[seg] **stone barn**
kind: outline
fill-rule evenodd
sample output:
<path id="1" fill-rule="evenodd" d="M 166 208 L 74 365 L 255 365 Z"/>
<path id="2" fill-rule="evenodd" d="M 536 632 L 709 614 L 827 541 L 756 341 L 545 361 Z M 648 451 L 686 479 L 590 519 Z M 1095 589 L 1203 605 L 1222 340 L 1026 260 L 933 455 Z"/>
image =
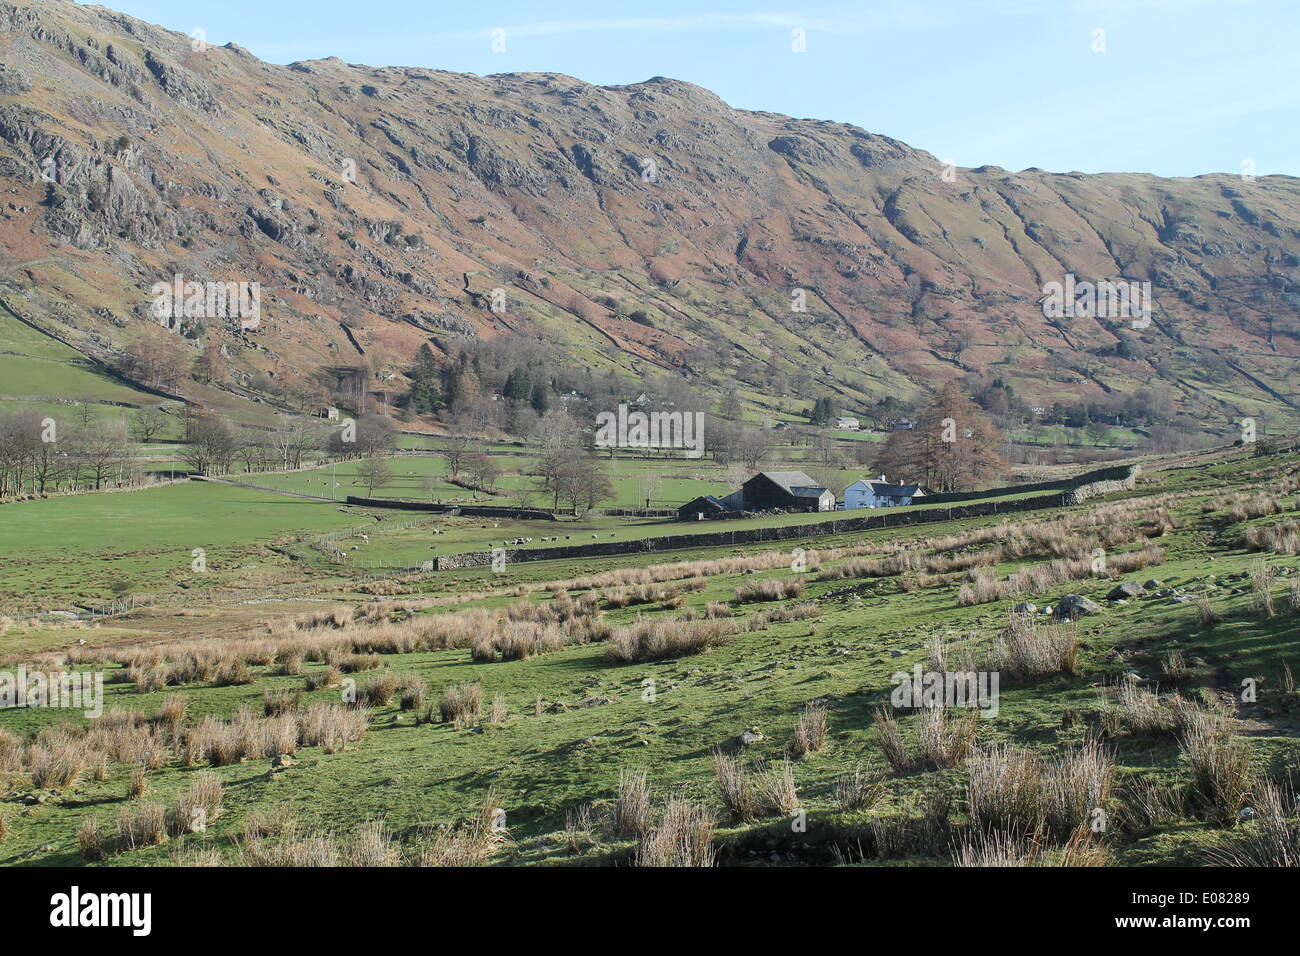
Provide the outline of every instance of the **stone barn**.
<path id="1" fill-rule="evenodd" d="M 784 471 L 780 472 L 761 472 L 749 479 L 740 490 L 744 511 L 782 510 L 828 512 L 836 509 L 836 499 L 834 494 L 801 471 Z"/>

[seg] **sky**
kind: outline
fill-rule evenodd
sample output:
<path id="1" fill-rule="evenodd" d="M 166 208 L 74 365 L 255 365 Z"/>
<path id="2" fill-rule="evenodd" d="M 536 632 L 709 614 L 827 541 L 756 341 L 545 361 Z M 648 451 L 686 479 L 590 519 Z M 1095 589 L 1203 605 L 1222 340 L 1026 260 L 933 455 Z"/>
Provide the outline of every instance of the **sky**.
<path id="1" fill-rule="evenodd" d="M 1300 0 L 866 0 L 843 4 L 764 5 L 763 0 L 661 0 L 639 3 L 370 0 L 108 0 L 107 6 L 182 33 L 202 29 L 207 43 L 236 42 L 264 60 L 280 64 L 331 56 L 369 66 L 416 66 L 471 73 L 559 72 L 599 85 L 629 84 L 664 75 L 709 88 L 734 107 L 846 122 L 905 142 L 961 166 L 1038 167 L 1058 172 L 1148 172 L 1170 177 L 1216 172 L 1300 175 Z"/>

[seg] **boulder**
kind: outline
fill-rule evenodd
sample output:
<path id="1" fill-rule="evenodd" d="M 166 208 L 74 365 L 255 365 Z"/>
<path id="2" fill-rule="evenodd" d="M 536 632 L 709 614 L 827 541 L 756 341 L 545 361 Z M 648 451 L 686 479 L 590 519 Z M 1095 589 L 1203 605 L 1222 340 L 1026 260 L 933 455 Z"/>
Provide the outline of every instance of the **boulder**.
<path id="1" fill-rule="evenodd" d="M 739 737 L 740 743 L 745 746 L 749 746 L 757 743 L 763 740 L 763 735 L 759 732 L 757 728 L 752 728 L 743 732 Z"/>
<path id="2" fill-rule="evenodd" d="M 1037 606 L 1031 602 L 1022 602 L 1014 606 L 1013 613 L 1017 614 L 1032 615 L 1038 612 Z"/>
<path id="3" fill-rule="evenodd" d="M 1061 599 L 1056 608 L 1056 617 L 1062 620 L 1066 619 L 1073 620 L 1085 615 L 1093 615 L 1099 613 L 1102 609 L 1097 603 L 1082 595 L 1076 594 L 1068 594 Z"/>
<path id="4" fill-rule="evenodd" d="M 1147 591 L 1144 586 L 1134 581 L 1127 581 L 1118 585 L 1107 594 L 1107 599 L 1111 601 L 1115 601 L 1134 598 L 1146 595 Z"/>

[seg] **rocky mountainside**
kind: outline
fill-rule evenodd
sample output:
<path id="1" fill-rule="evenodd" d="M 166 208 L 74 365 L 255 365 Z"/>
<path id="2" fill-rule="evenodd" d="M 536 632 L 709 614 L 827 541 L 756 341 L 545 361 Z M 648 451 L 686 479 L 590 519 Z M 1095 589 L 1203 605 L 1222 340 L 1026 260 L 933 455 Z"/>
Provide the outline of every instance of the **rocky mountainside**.
<path id="1" fill-rule="evenodd" d="M 110 356 L 134 335 L 170 335 L 149 317 L 154 283 L 185 279 L 261 283 L 261 323 L 254 329 L 207 327 L 231 358 L 231 385 L 367 361 L 382 377 L 405 369 L 422 341 L 448 351 L 458 338 L 517 333 L 549 340 L 584 365 L 681 373 L 716 387 L 733 380 L 773 408 L 828 392 L 852 409 L 889 394 L 913 398 L 955 376 L 1001 377 L 1031 402 L 1094 399 L 1163 383 L 1183 411 L 1218 425 L 1237 414 L 1294 413 L 1300 379 L 1300 180 L 1216 175 L 1174 180 L 1145 175 L 946 168 L 934 156 L 850 125 L 735 110 L 702 88 L 664 78 L 600 88 L 560 74 L 463 75 L 413 67 L 376 69 L 331 59 L 275 66 L 234 45 L 214 47 L 99 7 L 22 0 L 0 3 L 0 243 L 6 254 L 0 286 L 33 319 L 98 357 Z M 1151 283 L 1153 321 L 1139 330 L 1127 318 L 1043 317 L 1043 287 L 1073 274 L 1079 282 L 1121 278 Z"/>

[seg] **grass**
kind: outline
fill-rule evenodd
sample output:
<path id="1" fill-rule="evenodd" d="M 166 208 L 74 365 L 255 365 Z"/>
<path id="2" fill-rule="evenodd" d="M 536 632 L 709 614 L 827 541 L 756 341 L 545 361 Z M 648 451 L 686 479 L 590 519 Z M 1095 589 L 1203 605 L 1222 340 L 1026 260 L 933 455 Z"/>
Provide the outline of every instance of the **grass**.
<path id="1" fill-rule="evenodd" d="M 121 382 L 98 367 L 76 350 L 18 320 L 6 309 L 0 306 L 0 381 L 3 395 L 10 398 L 58 400 L 65 403 L 70 399 L 92 403 L 158 404 L 158 398 Z M 55 416 L 61 426 L 72 427 L 73 408 L 64 403 L 62 415 Z"/>
<path id="2" fill-rule="evenodd" d="M 734 605 L 736 588 L 792 578 L 779 555 L 749 574 L 734 559 L 774 551 L 764 547 L 521 566 L 503 580 L 484 572 L 421 576 L 386 598 L 355 591 L 364 585 L 293 565 L 326 602 L 230 608 L 220 616 L 144 615 L 112 634 L 13 625 L 0 639 L 5 653 L 92 655 L 139 644 L 135 659 L 105 663 L 105 717 L 91 729 L 116 748 L 98 770 L 91 752 L 56 732 L 88 724 L 79 712 L 49 709 L 0 710 L 0 765 L 0 812 L 8 822 L 0 864 L 161 864 L 184 852 L 247 862 L 362 859 L 534 863 L 730 862 L 766 826 L 791 831 L 780 815 L 794 807 L 862 842 L 866 857 L 950 862 L 967 846 L 974 861 L 991 847 L 1020 860 L 1092 860 L 1101 844 L 1115 864 L 1203 865 L 1206 841 L 1219 846 L 1264 828 L 1258 819 L 1239 834 L 1224 824 L 1238 800 L 1296 768 L 1282 664 L 1300 662 L 1300 640 L 1286 602 L 1300 559 L 1270 554 L 1276 572 L 1274 616 L 1251 612 L 1253 562 L 1229 507 L 1202 512 L 1194 475 L 1146 476 L 1138 494 L 1178 493 L 1169 506 L 1178 525 L 1160 538 L 1167 560 L 1154 572 L 1171 590 L 1208 597 L 1222 621 L 1202 628 L 1195 604 L 1155 594 L 1120 605 L 1104 601 L 1115 581 L 1104 576 L 1053 584 L 1034 602 L 1051 605 L 1073 590 L 1104 604 L 1104 613 L 1074 623 L 1074 664 L 1003 681 L 997 718 L 890 707 L 891 675 L 930 662 L 937 633 L 949 668 L 987 660 L 1018 598 L 960 607 L 961 572 L 939 569 L 823 580 L 804 574 L 801 597 Z M 673 610 L 651 603 L 602 610 L 610 638 L 566 644 L 542 655 L 475 659 L 476 611 L 492 619 L 517 605 L 558 607 L 625 585 L 646 568 L 688 557 L 720 562 L 672 580 L 705 579 Z M 166 686 L 122 680 L 184 637 L 243 660 L 252 682 L 223 684 L 198 668 Z M 1173 648 L 1181 652 L 1178 694 L 1198 704 L 1255 677 L 1259 702 L 1237 704 L 1236 730 L 1193 738 L 1169 698 L 1166 666 Z M 832 546 L 863 546 L 876 556 L 950 536 L 998 527 L 996 522 L 969 521 L 819 541 L 824 568 L 851 559 L 827 556 Z M 169 815 L 205 772 L 222 784 L 219 812 L 199 831 L 176 836 Z M 639 653 L 656 632 L 690 635 L 703 623 L 732 623 L 736 631 L 695 654 Z M 1008 750 L 1042 772 L 1032 805 L 982 760 Z M 1216 487 L 1253 488 L 1297 461 L 1217 466 Z M 1128 673 L 1157 709 L 1151 733 L 1139 732 L 1114 698 Z M 990 782 L 982 807 L 1010 808 L 1025 836 L 1007 836 L 998 809 L 978 810 L 991 832 L 981 831 L 965 804 L 971 773 Z M 125 818 L 133 848 L 118 849 L 118 818 L 134 804 L 163 807 L 162 841 L 151 819 Z M 290 807 L 294 828 L 245 840 L 245 827 Z M 346 675 L 325 657 L 336 638 L 372 666 Z M 1109 828 L 1090 843 L 1072 842 L 1078 822 L 1100 806 Z M 714 753 L 740 766 L 740 796 L 724 800 Z M 810 603 L 818 613 L 754 626 L 755 614 Z M 197 734 L 192 763 L 171 756 L 175 727 Z M 620 799 L 633 823 L 607 833 L 598 821 Z M 354 679 L 357 703 L 381 676 L 393 693 L 350 706 L 345 679 Z M 135 767 L 146 767 L 148 793 L 130 802 L 127 788 Z M 903 754 L 887 778 L 879 772 L 892 733 Z M 578 586 L 574 580 L 624 571 L 627 583 Z M 999 578 L 1047 557 L 991 564 Z M 272 772 L 271 761 L 292 739 L 293 763 Z M 616 634 L 627 635 L 628 657 L 608 658 Z M 36 769 L 48 799 L 27 805 Z M 427 686 L 422 706 L 404 708 L 404 695 Z M 762 737 L 745 747 L 736 738 L 753 727 Z M 547 627 L 539 611 L 520 632 Z M 706 617 L 709 605 L 728 608 L 729 616 Z M 1237 743 L 1248 720 L 1250 748 Z M 1035 634 L 1055 632 L 1039 619 Z"/>
<path id="3" fill-rule="evenodd" d="M 185 483 L 133 492 L 71 496 L 3 505 L 0 535 L 0 606 L 16 601 L 48 607 L 65 606 L 74 599 L 109 599 L 113 581 L 127 581 L 142 591 L 208 586 L 248 577 L 246 563 L 265 561 L 267 545 L 288 535 L 346 529 L 365 523 L 365 513 L 347 514 L 294 499 L 222 485 Z M 193 572 L 195 547 L 204 549 L 208 578 Z"/>

